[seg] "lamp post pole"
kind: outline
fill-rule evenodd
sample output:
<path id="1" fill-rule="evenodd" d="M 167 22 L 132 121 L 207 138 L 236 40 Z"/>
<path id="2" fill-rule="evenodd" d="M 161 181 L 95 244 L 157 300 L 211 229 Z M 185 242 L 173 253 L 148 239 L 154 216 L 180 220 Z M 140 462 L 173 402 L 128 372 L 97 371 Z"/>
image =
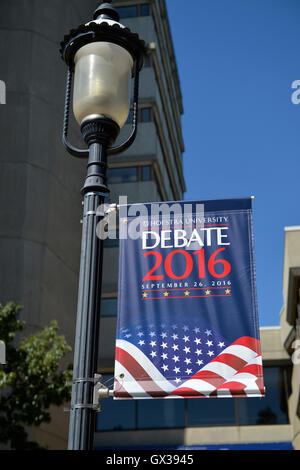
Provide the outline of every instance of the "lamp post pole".
<path id="1" fill-rule="evenodd" d="M 95 426 L 96 408 L 94 402 L 95 374 L 97 370 L 103 255 L 103 240 L 97 237 L 96 227 L 105 214 L 101 213 L 105 199 L 109 193 L 106 183 L 107 156 L 125 151 L 134 141 L 137 131 L 137 118 L 139 73 L 143 65 L 143 59 L 146 50 L 144 41 L 140 40 L 138 36 L 119 23 L 119 15 L 109 2 L 103 2 L 94 13 L 94 21 L 81 25 L 65 36 L 61 46 L 61 54 L 68 67 L 63 132 L 63 143 L 70 154 L 75 157 L 88 159 L 87 173 L 82 191 L 83 199 L 82 237 L 75 342 L 72 392 L 70 416 L 68 450 L 89 450 L 93 448 L 93 438 Z M 81 127 L 81 131 L 88 149 L 77 149 L 68 142 L 68 128 L 73 72 L 75 76 L 73 103 L 74 114 Z M 127 117 L 129 96 L 128 86 L 130 75 L 134 77 L 133 115 L 132 132 L 126 141 L 118 146 L 112 147 Z"/>
<path id="2" fill-rule="evenodd" d="M 93 407 L 93 391 L 94 385 L 93 378 L 97 368 L 100 310 L 102 273 L 103 249 L 103 241 L 96 236 L 96 226 L 104 215 L 96 211 L 99 207 L 103 206 L 105 198 L 109 193 L 106 183 L 107 149 L 118 133 L 119 129 L 113 122 L 97 120 L 86 124 L 82 126 L 82 132 L 89 149 L 89 154 L 87 168 L 87 174 L 82 192 L 84 198 L 83 209 L 81 258 L 78 293 L 77 321 L 76 326 L 72 397 L 70 415 L 69 436 L 68 449 L 73 450 L 87 450 L 92 448 L 95 423 L 95 413 Z"/>

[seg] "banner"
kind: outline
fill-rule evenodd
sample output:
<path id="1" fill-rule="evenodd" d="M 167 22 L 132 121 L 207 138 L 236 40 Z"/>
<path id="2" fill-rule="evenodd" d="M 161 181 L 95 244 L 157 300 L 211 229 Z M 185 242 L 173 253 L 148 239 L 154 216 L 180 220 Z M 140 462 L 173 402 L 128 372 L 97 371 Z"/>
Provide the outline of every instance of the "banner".
<path id="1" fill-rule="evenodd" d="M 120 217 L 119 285 L 114 394 L 115 399 L 145 398 L 234 397 L 264 397 L 264 390 L 257 307 L 253 247 L 251 198 L 240 199 L 174 202 L 127 206 Z"/>

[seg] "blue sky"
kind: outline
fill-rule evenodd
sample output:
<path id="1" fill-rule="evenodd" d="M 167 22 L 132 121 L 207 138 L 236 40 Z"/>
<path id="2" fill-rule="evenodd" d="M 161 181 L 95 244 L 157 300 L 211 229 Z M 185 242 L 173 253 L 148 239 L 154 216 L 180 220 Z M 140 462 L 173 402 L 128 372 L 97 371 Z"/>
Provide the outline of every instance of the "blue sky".
<path id="1" fill-rule="evenodd" d="M 189 200 L 234 197 L 255 196 L 253 207 L 257 284 L 260 324 L 266 326 L 279 324 L 279 315 L 282 305 L 282 283 L 284 226 L 300 225 L 300 106 L 292 103 L 292 82 L 300 79 L 300 0 L 191 0 L 187 3 L 180 0 L 166 0 L 183 95 L 184 113 L 182 120 L 185 145 L 184 168 L 187 187 L 185 198 Z"/>

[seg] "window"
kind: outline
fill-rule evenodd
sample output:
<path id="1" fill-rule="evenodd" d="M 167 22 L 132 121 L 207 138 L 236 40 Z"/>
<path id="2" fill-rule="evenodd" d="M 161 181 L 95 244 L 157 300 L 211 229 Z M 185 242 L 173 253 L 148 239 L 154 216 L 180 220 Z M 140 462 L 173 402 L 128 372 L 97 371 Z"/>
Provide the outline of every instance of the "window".
<path id="1" fill-rule="evenodd" d="M 187 399 L 188 421 L 187 425 L 191 427 L 208 426 L 227 426 L 236 424 L 235 417 L 235 406 L 234 399 L 214 399 Z"/>
<path id="2" fill-rule="evenodd" d="M 104 240 L 104 246 L 105 248 L 109 248 L 118 247 L 119 245 L 119 230 L 117 229 L 114 231 L 110 231 L 112 232 L 108 233 L 108 237 Z M 113 238 L 114 237 L 116 238 Z"/>
<path id="3" fill-rule="evenodd" d="M 289 420 L 288 418 L 287 399 L 288 401 L 287 391 L 289 368 L 276 367 L 264 367 L 264 378 L 266 390 L 266 394 L 265 398 L 259 399 L 254 398 L 252 399 L 246 400 L 239 398 L 237 399 L 238 411 L 238 420 L 240 425 L 253 425 L 276 424 L 288 424 Z"/>
<path id="4" fill-rule="evenodd" d="M 153 120 L 153 112 L 151 107 L 143 107 L 138 110 L 138 121 L 143 123 L 148 122 L 152 122 Z M 133 118 L 133 110 L 131 109 L 130 108 L 129 112 L 127 120 L 126 119 L 126 124 L 132 124 Z"/>
<path id="5" fill-rule="evenodd" d="M 117 8 L 118 14 L 119 12 L 120 19 L 137 17 L 140 16 L 149 16 L 150 14 L 150 5 L 146 3 L 147 4 L 136 5 L 126 6 Z"/>
<path id="6" fill-rule="evenodd" d="M 108 179 L 108 183 L 111 184 L 126 183 L 142 181 L 148 181 L 152 180 L 152 167 L 148 165 L 143 166 L 133 167 L 115 168 L 109 169 L 107 173 Z M 105 242 L 105 246 L 109 246 L 106 244 L 110 242 Z"/>
<path id="7" fill-rule="evenodd" d="M 171 428 L 183 428 L 185 425 L 185 405 L 184 400 L 172 400 L 157 399 L 153 400 L 139 400 L 137 403 L 137 429 L 148 429 Z"/>
<path id="8" fill-rule="evenodd" d="M 137 167 L 126 167 L 122 168 L 115 168 L 109 169 L 107 173 L 108 183 L 123 183 L 134 182 L 138 181 L 138 172 Z"/>
<path id="9" fill-rule="evenodd" d="M 117 316 L 117 298 L 102 298 L 101 301 L 101 317 L 108 317 Z"/>
<path id="10" fill-rule="evenodd" d="M 147 122 L 151 122 L 152 120 L 152 109 L 149 107 L 145 107 L 140 109 L 140 122 L 144 123 Z"/>
<path id="11" fill-rule="evenodd" d="M 133 5 L 131 6 L 126 6 L 117 8 L 118 13 L 120 17 L 120 19 L 126 18 L 137 17 L 138 15 L 138 7 L 137 5 Z"/>
<path id="12" fill-rule="evenodd" d="M 127 429 L 150 429 L 219 426 L 237 426 L 256 425 L 285 424 L 289 423 L 287 407 L 289 376 L 292 370 L 288 367 L 280 366 L 265 367 L 264 372 L 266 398 L 204 399 L 196 399 L 166 400 L 162 399 L 146 400 L 127 400 L 113 401 L 112 398 L 103 400 L 104 413 L 101 413 L 96 430 Z"/>
<path id="13" fill-rule="evenodd" d="M 140 16 L 149 16 L 150 14 L 150 5 L 148 4 L 143 4 L 141 5 L 140 6 Z"/>
<path id="14" fill-rule="evenodd" d="M 150 166 L 142 166 L 141 169 L 141 180 L 144 181 L 151 181 L 152 179 L 152 167 Z"/>

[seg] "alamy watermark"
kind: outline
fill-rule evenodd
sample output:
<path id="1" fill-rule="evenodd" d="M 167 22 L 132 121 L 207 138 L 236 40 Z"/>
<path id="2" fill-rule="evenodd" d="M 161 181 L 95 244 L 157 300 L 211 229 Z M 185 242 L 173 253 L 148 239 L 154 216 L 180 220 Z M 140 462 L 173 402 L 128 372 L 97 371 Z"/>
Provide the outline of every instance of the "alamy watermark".
<path id="1" fill-rule="evenodd" d="M 128 205 L 126 196 L 120 196 L 118 205 L 103 205 L 98 207 L 96 214 L 102 218 L 97 225 L 96 231 L 98 238 L 103 240 L 110 239 L 142 239 L 143 249 L 153 249 L 159 244 L 164 248 L 172 247 L 192 250 L 205 244 L 210 247 L 215 239 L 218 245 L 230 245 L 227 238 L 228 228 L 228 216 L 208 216 L 204 210 L 204 204 L 187 202 L 179 203 L 164 203 L 132 204 Z"/>
<path id="2" fill-rule="evenodd" d="M 292 92 L 291 99 L 292 103 L 296 105 L 300 104 L 300 80 L 296 80 L 292 82 L 291 87 L 294 91 Z"/>
<path id="3" fill-rule="evenodd" d="M 0 104 L 6 104 L 6 85 L 4 81 L 2 80 L 0 80 Z"/>

